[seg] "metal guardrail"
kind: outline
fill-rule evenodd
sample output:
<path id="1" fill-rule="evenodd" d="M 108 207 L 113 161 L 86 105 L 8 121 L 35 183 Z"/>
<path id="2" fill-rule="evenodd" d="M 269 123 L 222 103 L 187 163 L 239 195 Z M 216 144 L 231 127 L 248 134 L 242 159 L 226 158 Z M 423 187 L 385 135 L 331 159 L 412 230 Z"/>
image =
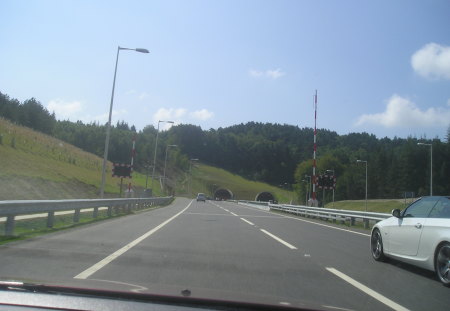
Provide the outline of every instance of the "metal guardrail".
<path id="1" fill-rule="evenodd" d="M 0 201 L 0 217 L 6 217 L 5 231 L 5 235 L 10 236 L 14 235 L 15 217 L 19 215 L 26 215 L 42 213 L 48 213 L 47 220 L 47 227 L 52 228 L 54 224 L 55 211 L 74 211 L 73 222 L 79 222 L 80 213 L 81 209 L 93 208 L 93 217 L 96 218 L 100 207 L 107 207 L 107 215 L 110 217 L 113 213 L 113 208 L 121 208 L 129 212 L 133 210 L 140 209 L 153 205 L 160 205 L 170 201 L 173 197 L 156 197 L 152 198 L 138 198 L 116 199 L 89 199 L 67 200 L 26 200 L 4 201 Z"/>
<path id="2" fill-rule="evenodd" d="M 302 206 L 283 204 L 273 204 L 266 202 L 263 203 L 271 209 L 276 210 L 306 217 L 313 217 L 325 219 L 330 219 L 335 222 L 340 221 L 345 224 L 348 220 L 350 226 L 354 226 L 357 220 L 361 220 L 364 224 L 364 228 L 369 228 L 370 221 L 377 222 L 387 218 L 391 217 L 391 214 L 383 213 L 367 212 L 359 211 L 343 210 L 323 208 Z M 260 205 L 264 202 L 242 201 L 243 203 L 250 204 Z"/>

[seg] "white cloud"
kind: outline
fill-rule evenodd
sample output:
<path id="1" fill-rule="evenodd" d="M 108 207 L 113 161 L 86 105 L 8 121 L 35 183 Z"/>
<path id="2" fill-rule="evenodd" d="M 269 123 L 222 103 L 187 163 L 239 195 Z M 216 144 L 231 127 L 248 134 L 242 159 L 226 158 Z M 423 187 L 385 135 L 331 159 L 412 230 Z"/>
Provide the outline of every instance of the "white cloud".
<path id="1" fill-rule="evenodd" d="M 414 70 L 419 74 L 424 77 L 434 79 L 450 79 L 450 46 L 445 46 L 434 43 L 429 43 L 423 47 L 419 50 L 415 52 L 411 58 L 411 63 Z"/>
<path id="2" fill-rule="evenodd" d="M 207 120 L 213 117 L 214 115 L 214 113 L 209 111 L 206 109 L 200 109 L 202 110 L 195 111 L 190 113 L 191 118 L 196 119 L 203 121 Z"/>
<path id="3" fill-rule="evenodd" d="M 143 100 L 149 97 L 149 94 L 145 92 L 142 92 L 138 97 L 139 100 Z"/>
<path id="4" fill-rule="evenodd" d="M 153 116 L 154 124 L 157 124 L 159 120 L 170 121 L 174 121 L 175 124 L 188 123 L 189 119 L 204 121 L 213 117 L 214 113 L 207 110 L 208 109 L 203 109 L 195 111 L 190 112 L 184 108 L 160 108 Z M 169 123 L 160 123 L 160 129 L 165 130 L 169 129 L 173 125 Z"/>
<path id="5" fill-rule="evenodd" d="M 436 127 L 447 127 L 450 119 L 450 108 L 429 108 L 426 110 L 422 110 L 413 102 L 407 99 L 397 95 L 393 95 L 388 101 L 385 112 L 374 114 L 365 114 L 359 117 L 356 123 L 356 126 L 369 125 L 378 125 L 387 128 L 414 128 L 423 127 L 427 128 Z"/>
<path id="6" fill-rule="evenodd" d="M 55 112 L 56 117 L 59 119 L 66 119 L 73 120 L 83 109 L 83 104 L 79 101 L 64 101 L 61 99 L 54 99 L 49 101 L 46 108 L 51 112 Z"/>
<path id="7" fill-rule="evenodd" d="M 108 121 L 109 113 L 106 113 L 95 116 L 87 115 L 86 114 L 83 118 L 79 119 L 87 123 L 94 121 L 96 121 L 100 123 L 101 124 L 106 124 Z M 112 113 L 111 120 L 111 124 L 114 125 L 117 121 L 126 119 L 126 115 L 128 115 L 128 111 L 126 109 L 123 109 L 119 110 L 113 110 Z"/>
<path id="8" fill-rule="evenodd" d="M 187 113 L 187 110 L 183 108 L 159 108 L 157 112 L 153 115 L 153 120 L 155 124 L 158 124 L 158 121 L 174 121 L 176 124 L 181 123 L 184 117 Z M 160 129 L 163 130 L 168 130 L 172 125 L 173 124 L 167 123 L 160 123 Z"/>
<path id="9" fill-rule="evenodd" d="M 60 99 L 56 99 L 49 101 L 46 108 L 51 112 L 55 111 L 56 118 L 60 120 L 69 120 L 75 122 L 79 120 L 85 123 L 89 123 L 94 121 L 104 125 L 108 120 L 108 111 L 102 114 L 96 115 L 92 115 L 85 112 L 86 108 L 82 102 L 78 101 L 64 101 Z M 119 120 L 125 120 L 128 112 L 125 108 L 120 110 L 112 110 L 112 125 Z"/>
<path id="10" fill-rule="evenodd" d="M 273 79 L 277 79 L 285 75 L 286 74 L 279 69 L 275 69 L 277 70 L 267 70 L 266 73 L 267 76 Z"/>
<path id="11" fill-rule="evenodd" d="M 262 71 L 252 69 L 248 71 L 249 75 L 254 78 L 264 78 L 277 79 L 285 75 L 286 75 L 286 73 L 282 71 L 278 67 L 278 69 Z"/>
<path id="12" fill-rule="evenodd" d="M 255 70 L 251 69 L 253 70 L 249 70 L 249 74 L 251 77 L 258 78 L 262 77 L 264 74 L 264 72 Z"/>

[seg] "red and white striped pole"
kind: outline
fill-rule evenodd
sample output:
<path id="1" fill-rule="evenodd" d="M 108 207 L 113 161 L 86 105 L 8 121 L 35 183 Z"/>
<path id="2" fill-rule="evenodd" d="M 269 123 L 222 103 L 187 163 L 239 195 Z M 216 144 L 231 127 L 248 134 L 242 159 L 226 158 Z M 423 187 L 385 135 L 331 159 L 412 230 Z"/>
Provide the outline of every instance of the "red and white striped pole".
<path id="1" fill-rule="evenodd" d="M 317 130 L 316 126 L 317 116 L 317 89 L 314 96 L 315 121 L 314 126 L 314 144 L 313 149 L 314 147 L 313 154 L 313 172 L 312 181 L 313 185 L 312 200 L 312 205 L 317 206 L 316 193 L 316 188 L 315 190 L 316 184 L 316 161 L 317 141 Z"/>

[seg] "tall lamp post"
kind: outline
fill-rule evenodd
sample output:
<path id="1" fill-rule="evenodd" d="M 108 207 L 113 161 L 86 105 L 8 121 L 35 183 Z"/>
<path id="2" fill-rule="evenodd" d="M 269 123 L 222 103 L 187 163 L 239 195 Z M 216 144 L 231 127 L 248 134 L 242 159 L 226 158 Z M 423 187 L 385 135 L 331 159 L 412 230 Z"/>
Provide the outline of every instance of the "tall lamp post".
<path id="1" fill-rule="evenodd" d="M 145 165 L 146 171 L 146 180 L 145 191 L 147 191 L 148 187 L 148 182 L 149 170 L 152 166 L 152 164 L 151 166 L 149 162 Z"/>
<path id="2" fill-rule="evenodd" d="M 306 183 L 307 189 L 305 195 L 305 207 L 307 204 L 309 191 L 309 187 L 308 180 L 302 179 L 304 180 L 300 180 Z"/>
<path id="3" fill-rule="evenodd" d="M 432 160 L 433 156 L 432 149 L 432 144 L 420 143 L 420 142 L 416 144 L 419 145 L 430 146 L 430 196 L 434 195 L 433 194 L 433 179 L 432 170 L 433 164 Z"/>
<path id="4" fill-rule="evenodd" d="M 332 196 L 332 208 L 334 208 L 335 192 L 334 185 L 333 183 Z M 327 173 L 331 172 L 334 175 L 332 175 L 334 179 L 335 174 L 335 170 L 333 169 L 330 170 L 326 170 Z"/>
<path id="5" fill-rule="evenodd" d="M 154 157 L 153 162 L 152 182 L 152 194 L 154 190 L 154 178 L 156 166 L 157 145 L 158 141 L 159 131 L 159 127 L 160 123 L 175 123 L 172 121 L 163 121 L 159 120 L 158 122 L 156 138 L 155 143 Z"/>
<path id="6" fill-rule="evenodd" d="M 163 182 L 163 190 L 165 191 L 166 175 L 166 169 L 167 161 L 168 149 L 171 147 L 179 147 L 176 145 L 168 145 L 166 146 L 165 159 L 164 165 Z"/>
<path id="7" fill-rule="evenodd" d="M 308 178 L 308 200 L 310 199 L 311 193 L 311 176 L 306 174 L 305 173 L 305 178 Z M 308 205 L 307 201 L 306 204 L 307 205 Z"/>
<path id="8" fill-rule="evenodd" d="M 188 195 L 191 195 L 191 184 L 192 176 L 191 169 L 193 160 L 194 161 L 199 161 L 199 159 L 195 158 L 194 159 L 190 159 L 189 171 L 189 175 L 188 190 Z"/>
<path id="9" fill-rule="evenodd" d="M 120 50 L 131 50 L 142 53 L 149 53 L 148 49 L 138 48 L 133 49 L 125 48 L 118 46 L 116 59 L 114 75 L 113 82 L 112 92 L 110 105 L 108 122 L 107 124 L 105 144 L 103 161 L 102 168 L 102 178 L 100 190 L 100 197 L 103 198 L 104 196 L 104 191 L 106 175 L 106 166 L 108 154 L 110 135 L 111 123 L 113 103 L 116 77 L 119 54 Z"/>
<path id="10" fill-rule="evenodd" d="M 367 213 L 367 170 L 368 162 L 365 160 L 357 160 L 357 163 L 365 163 L 366 167 L 366 178 L 365 195 L 365 210 Z"/>

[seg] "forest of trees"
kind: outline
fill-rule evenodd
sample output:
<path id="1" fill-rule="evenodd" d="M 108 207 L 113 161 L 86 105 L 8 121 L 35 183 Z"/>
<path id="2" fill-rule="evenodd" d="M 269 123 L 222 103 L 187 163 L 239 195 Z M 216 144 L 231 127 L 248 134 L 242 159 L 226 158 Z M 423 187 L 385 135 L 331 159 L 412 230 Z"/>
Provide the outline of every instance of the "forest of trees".
<path id="1" fill-rule="evenodd" d="M 307 187 L 305 175 L 312 175 L 313 129 L 287 125 L 249 122 L 224 128 L 203 130 L 198 126 L 181 124 L 159 133 L 158 146 L 158 167 L 162 169 L 166 148 L 170 144 L 175 144 L 179 148 L 171 148 L 168 159 L 170 163 L 185 171 L 189 166 L 189 158 L 198 158 L 201 162 L 222 168 L 252 180 L 261 181 L 295 190 L 298 197 L 304 200 Z M 433 195 L 450 195 L 450 127 L 445 142 L 438 139 L 398 138 L 385 138 L 379 139 L 367 133 L 351 133 L 343 136 L 326 129 L 318 129 L 317 174 L 333 169 L 337 178 L 336 200 L 364 198 L 365 188 L 365 164 L 355 162 L 359 159 L 368 162 L 368 188 L 369 198 L 401 198 L 404 192 L 414 192 L 417 196 L 429 194 L 430 166 L 430 148 L 426 146 L 417 146 L 418 142 L 433 143 Z M 106 126 L 95 123 L 86 124 L 82 122 L 60 121 L 34 98 L 21 102 L 0 93 L 0 116 L 20 124 L 53 136 L 99 156 L 103 157 Z M 155 126 L 150 125 L 137 132 L 135 128 L 122 121 L 112 126 L 109 154 L 108 159 L 113 162 L 129 163 L 133 136 L 136 136 L 136 148 L 135 169 L 143 172 L 148 164 L 152 164 L 156 134 Z M 326 200 L 330 199 L 331 191 L 327 191 Z"/>

